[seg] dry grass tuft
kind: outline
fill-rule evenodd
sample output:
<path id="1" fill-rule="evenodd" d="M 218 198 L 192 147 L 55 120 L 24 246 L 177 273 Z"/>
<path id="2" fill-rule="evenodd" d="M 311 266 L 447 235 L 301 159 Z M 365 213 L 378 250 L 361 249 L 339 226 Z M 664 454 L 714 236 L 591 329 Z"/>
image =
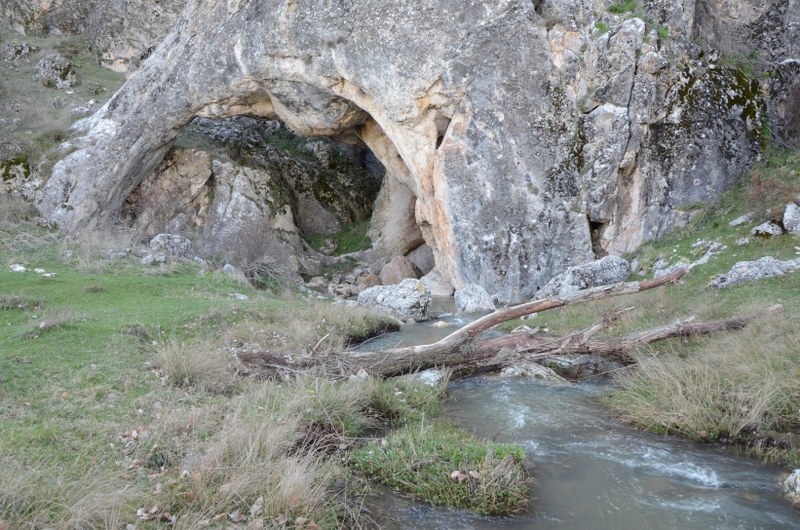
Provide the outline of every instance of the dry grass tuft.
<path id="1" fill-rule="evenodd" d="M 89 320 L 90 316 L 86 314 L 71 308 L 63 308 L 45 314 L 40 318 L 34 318 L 28 324 L 28 329 L 25 335 L 26 338 L 35 339 L 47 332 L 61 329 L 67 326 Z"/>
<path id="2" fill-rule="evenodd" d="M 226 339 L 253 349 L 264 349 L 284 353 L 314 355 L 326 355 L 346 349 L 348 345 L 357 340 L 375 335 L 393 326 L 384 316 L 359 308 L 336 306 L 321 302 L 314 302 L 308 307 L 290 310 L 280 314 L 272 314 L 265 318 L 259 317 L 245 319 L 231 327 L 225 334 Z"/>
<path id="3" fill-rule="evenodd" d="M 184 387 L 197 387 L 207 391 L 224 393 L 230 389 L 234 382 L 234 373 L 233 360 L 215 342 L 208 340 L 196 340 L 192 342 L 181 342 L 174 339 L 167 339 L 160 342 L 156 353 L 157 363 L 162 369 L 170 382 L 175 386 Z"/>
<path id="4" fill-rule="evenodd" d="M 620 389 L 612 398 L 612 405 L 623 419 L 652 430 L 679 433 L 698 440 L 713 440 L 767 431 L 792 431 L 800 427 L 800 328 L 788 319 L 774 318 L 753 324 L 745 330 L 722 334 L 703 340 L 696 351 L 689 350 L 686 345 L 674 345 L 671 351 L 649 349 L 638 354 L 638 366 L 618 378 Z"/>
<path id="5" fill-rule="evenodd" d="M 78 477 L 64 476 L 47 464 L 41 463 L 35 466 L 24 466 L 9 457 L 0 461 L 0 512 L 3 518 L 19 529 L 32 528 L 99 529 L 124 527 L 132 508 L 131 502 L 137 497 L 136 492 L 129 486 L 119 483 L 116 477 L 101 470 L 90 470 Z"/>
<path id="6" fill-rule="evenodd" d="M 39 309 L 44 303 L 44 299 L 37 297 L 30 297 L 4 294 L 0 294 L 0 309 L 6 310 L 17 309 L 25 311 Z"/>

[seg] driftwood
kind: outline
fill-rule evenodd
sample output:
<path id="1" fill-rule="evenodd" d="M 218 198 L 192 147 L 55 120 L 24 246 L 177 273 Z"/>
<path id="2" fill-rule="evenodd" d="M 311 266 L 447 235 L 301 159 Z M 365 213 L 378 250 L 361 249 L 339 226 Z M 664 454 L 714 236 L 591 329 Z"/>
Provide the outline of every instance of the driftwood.
<path id="1" fill-rule="evenodd" d="M 451 367 L 460 371 L 486 371 L 499 369 L 514 362 L 540 360 L 553 355 L 584 353 L 620 356 L 633 348 L 671 337 L 698 335 L 740 328 L 757 318 L 780 311 L 781 306 L 774 306 L 752 316 L 707 323 L 694 323 L 684 321 L 639 332 L 624 337 L 598 339 L 592 337 L 619 317 L 621 312 L 605 315 L 597 324 L 563 338 L 547 338 L 527 332 L 523 332 L 477 341 L 479 335 L 501 323 L 544 311 L 582 302 L 649 290 L 678 280 L 687 272 L 682 269 L 656 280 L 624 283 L 588 289 L 555 298 L 539 300 L 496 311 L 466 325 L 433 344 L 395 348 L 366 352 L 347 351 L 324 357 L 295 357 L 267 352 L 246 352 L 238 355 L 245 366 L 256 371 L 303 370 L 315 366 L 352 370 L 363 369 L 376 376 L 388 377 L 434 367 Z"/>

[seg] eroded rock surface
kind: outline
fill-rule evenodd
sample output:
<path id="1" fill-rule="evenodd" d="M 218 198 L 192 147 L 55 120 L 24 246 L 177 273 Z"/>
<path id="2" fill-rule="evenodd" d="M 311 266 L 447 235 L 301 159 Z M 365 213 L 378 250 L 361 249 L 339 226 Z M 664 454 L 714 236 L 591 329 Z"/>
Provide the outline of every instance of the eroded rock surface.
<path id="1" fill-rule="evenodd" d="M 730 271 L 717 277 L 711 282 L 711 286 L 715 288 L 726 288 L 734 285 L 756 281 L 764 279 L 783 276 L 788 273 L 800 270 L 800 258 L 792 260 L 781 261 L 773 257 L 767 256 L 755 261 L 744 261 L 735 263 Z"/>
<path id="2" fill-rule="evenodd" d="M 536 298 L 542 299 L 572 293 L 584 289 L 627 281 L 631 275 L 631 269 L 629 263 L 621 257 L 608 256 L 601 259 L 577 266 L 571 267 L 551 280 L 536 294 Z"/>
<path id="3" fill-rule="evenodd" d="M 403 255 L 426 243 L 444 280 L 457 288 L 476 282 L 505 301 L 529 297 L 559 271 L 602 255 L 623 253 L 690 220 L 694 203 L 713 200 L 759 155 L 765 115 L 791 121 L 796 104 L 786 99 L 782 112 L 766 105 L 759 84 L 690 40 L 714 15 L 708 10 L 700 17 L 696 1 L 649 0 L 631 14 L 613 15 L 601 0 L 563 0 L 460 3 L 362 0 L 325 4 L 288 3 L 275 0 L 191 1 L 172 31 L 106 106 L 75 128 L 74 152 L 55 166 L 41 206 L 53 220 L 74 231 L 109 224 L 144 178 L 161 163 L 178 131 L 196 117 L 220 118 L 238 115 L 277 118 L 303 134 L 329 136 L 369 147 L 387 170 L 369 231 L 381 256 Z M 780 8 L 771 34 L 781 46 L 770 52 L 775 60 L 794 53 L 799 39 L 785 39 L 794 12 Z M 723 23 L 724 31 L 761 23 L 779 2 L 772 2 Z"/>

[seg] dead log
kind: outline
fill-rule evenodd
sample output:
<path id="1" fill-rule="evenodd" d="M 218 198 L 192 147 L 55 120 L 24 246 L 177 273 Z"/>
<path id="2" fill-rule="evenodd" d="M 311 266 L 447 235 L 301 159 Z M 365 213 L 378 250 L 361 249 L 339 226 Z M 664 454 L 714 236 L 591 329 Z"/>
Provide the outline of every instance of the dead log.
<path id="1" fill-rule="evenodd" d="M 364 352 L 347 351 L 328 358 L 308 358 L 292 359 L 269 352 L 248 352 L 238 355 L 242 362 L 257 369 L 261 366 L 278 369 L 282 363 L 289 369 L 297 369 L 299 365 L 306 368 L 309 364 L 324 363 L 329 367 L 362 368 L 373 374 L 386 377 L 410 372 L 435 366 L 447 366 L 460 364 L 471 358 L 474 341 L 479 334 L 507 321 L 572 304 L 649 290 L 678 280 L 687 272 L 682 269 L 656 280 L 622 283 L 592 288 L 550 299 L 539 300 L 496 311 L 466 325 L 433 344 Z"/>

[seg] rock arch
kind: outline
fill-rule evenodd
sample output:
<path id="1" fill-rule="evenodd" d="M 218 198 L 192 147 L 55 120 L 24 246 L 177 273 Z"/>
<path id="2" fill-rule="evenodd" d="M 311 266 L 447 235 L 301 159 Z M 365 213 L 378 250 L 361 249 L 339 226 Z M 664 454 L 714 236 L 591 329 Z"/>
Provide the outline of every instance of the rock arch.
<path id="1" fill-rule="evenodd" d="M 387 233 L 373 235 L 388 248 L 419 243 L 398 236 L 411 218 L 434 253 L 437 270 L 457 288 L 475 281 L 505 301 L 525 298 L 564 268 L 593 258 L 590 222 L 604 223 L 603 244 L 619 253 L 672 226 L 681 186 L 662 187 L 649 175 L 679 173 L 676 182 L 693 182 L 691 163 L 666 167 L 635 167 L 638 151 L 648 148 L 648 120 L 663 122 L 674 80 L 659 82 L 661 57 L 654 45 L 645 45 L 645 23 L 620 19 L 614 36 L 597 37 L 592 20 L 584 29 L 570 22 L 545 25 L 529 0 L 490 2 L 429 2 L 418 0 L 189 0 L 180 23 L 111 100 L 92 117 L 77 125 L 68 156 L 56 165 L 44 191 L 41 209 L 72 232 L 100 228 L 111 222 L 130 193 L 163 158 L 179 130 L 197 116 L 216 118 L 232 116 L 277 117 L 299 133 L 334 137 L 367 145 L 386 167 L 389 176 L 378 202 L 378 215 L 386 216 Z M 732 118 L 701 142 L 738 141 L 742 156 L 723 163 L 720 170 L 699 180 L 712 198 L 754 155 L 746 126 Z M 588 96 L 587 87 L 594 83 L 606 83 Z M 616 60 L 591 61 L 617 52 Z M 585 47 L 588 66 L 577 59 Z M 591 217 L 593 207 L 603 219 Z M 623 61 L 640 62 L 638 69 Z"/>

